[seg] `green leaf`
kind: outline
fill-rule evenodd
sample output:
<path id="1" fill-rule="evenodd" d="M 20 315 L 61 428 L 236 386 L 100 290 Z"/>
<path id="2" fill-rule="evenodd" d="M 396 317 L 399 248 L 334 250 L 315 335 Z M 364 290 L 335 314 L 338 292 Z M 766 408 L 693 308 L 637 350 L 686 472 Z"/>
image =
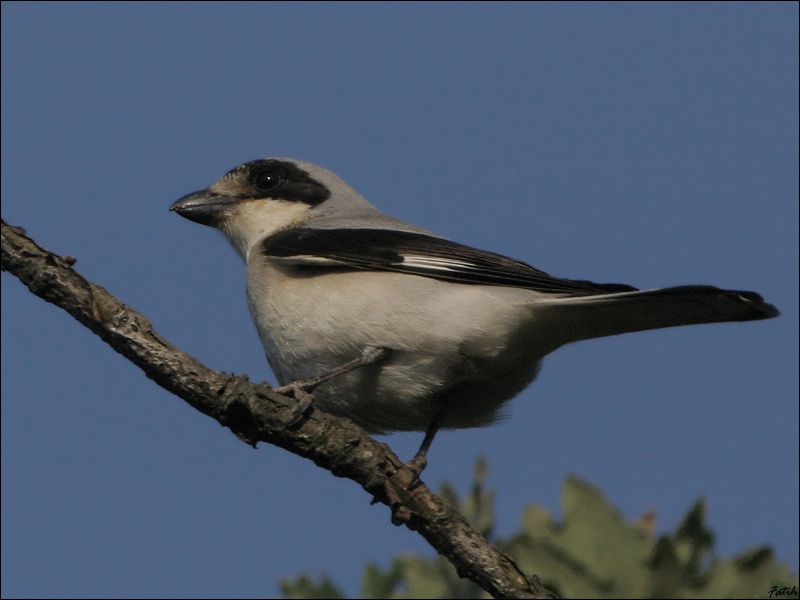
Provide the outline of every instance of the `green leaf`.
<path id="1" fill-rule="evenodd" d="M 320 583 L 315 583 L 309 575 L 304 573 L 294 580 L 286 579 L 282 580 L 280 584 L 280 588 L 284 598 L 299 599 L 342 599 L 346 597 L 343 594 L 330 580 L 326 574 L 322 574 Z"/>
<path id="2" fill-rule="evenodd" d="M 542 506 L 530 505 L 523 510 L 521 530 L 508 540 L 496 540 L 496 544 L 511 556 L 524 572 L 538 575 L 544 584 L 562 598 L 716 598 L 769 597 L 770 591 L 799 586 L 797 577 L 787 566 L 776 563 L 769 546 L 759 547 L 728 560 L 714 556 L 714 534 L 706 524 L 706 505 L 703 498 L 696 500 L 674 533 L 655 536 L 656 524 L 655 512 L 649 509 L 639 520 L 628 522 L 593 485 L 573 476 L 565 481 L 562 494 L 563 520 L 558 523 Z M 362 593 L 364 598 L 488 598 L 484 591 L 469 580 L 461 579 L 452 565 L 442 557 L 428 558 L 407 553 L 394 558 L 389 569 L 384 571 L 373 562 L 366 566 L 362 582 Z M 482 456 L 476 463 L 472 488 L 462 501 L 452 484 L 443 481 L 440 496 L 463 514 L 475 529 L 491 540 L 494 527 L 494 491 L 484 488 L 489 473 L 486 461 Z M 343 598 L 341 592 L 324 574 L 317 584 L 306 574 L 293 581 L 285 580 L 280 585 L 285 598 Z"/>

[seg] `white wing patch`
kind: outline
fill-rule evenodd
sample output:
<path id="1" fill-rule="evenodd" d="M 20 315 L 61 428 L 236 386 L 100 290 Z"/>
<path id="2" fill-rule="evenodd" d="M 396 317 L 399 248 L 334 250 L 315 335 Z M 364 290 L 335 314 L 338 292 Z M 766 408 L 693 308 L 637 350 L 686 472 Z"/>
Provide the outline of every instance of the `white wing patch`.
<path id="1" fill-rule="evenodd" d="M 471 263 L 433 256 L 411 255 L 403 255 L 404 260 L 403 263 L 404 266 L 452 271 L 457 271 L 465 269 L 476 269 L 475 265 Z"/>
<path id="2" fill-rule="evenodd" d="M 270 260 L 286 265 L 292 265 L 297 266 L 301 265 L 312 266 L 322 266 L 345 265 L 350 264 L 345 261 L 337 260 L 321 256 L 309 255 L 295 255 L 297 256 L 283 257 L 270 256 Z"/>

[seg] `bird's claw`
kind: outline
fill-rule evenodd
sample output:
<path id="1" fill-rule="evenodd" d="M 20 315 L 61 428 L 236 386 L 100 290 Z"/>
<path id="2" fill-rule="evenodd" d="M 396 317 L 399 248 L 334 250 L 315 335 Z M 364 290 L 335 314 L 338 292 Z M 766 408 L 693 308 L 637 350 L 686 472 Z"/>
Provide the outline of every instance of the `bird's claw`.
<path id="1" fill-rule="evenodd" d="M 306 390 L 302 382 L 297 382 L 276 388 L 273 390 L 285 396 L 292 397 L 297 400 L 297 404 L 286 422 L 287 427 L 292 427 L 298 424 L 307 414 L 313 403 L 313 394 Z"/>

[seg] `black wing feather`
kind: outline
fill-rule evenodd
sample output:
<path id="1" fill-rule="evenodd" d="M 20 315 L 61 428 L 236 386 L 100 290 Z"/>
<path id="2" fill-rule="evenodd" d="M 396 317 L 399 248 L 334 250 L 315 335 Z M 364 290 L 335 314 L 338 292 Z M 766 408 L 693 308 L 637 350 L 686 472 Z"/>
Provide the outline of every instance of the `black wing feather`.
<path id="1" fill-rule="evenodd" d="M 492 285 L 523 288 L 553 294 L 581 296 L 633 291 L 638 289 L 624 284 L 599 284 L 582 280 L 571 280 L 553 277 L 523 262 L 490 252 L 479 250 L 441 238 L 420 233 L 380 229 L 318 229 L 296 228 L 280 232 L 263 240 L 260 248 L 263 255 L 279 258 L 316 257 L 334 261 L 336 267 L 363 270 L 391 271 L 416 275 L 464 284 Z"/>

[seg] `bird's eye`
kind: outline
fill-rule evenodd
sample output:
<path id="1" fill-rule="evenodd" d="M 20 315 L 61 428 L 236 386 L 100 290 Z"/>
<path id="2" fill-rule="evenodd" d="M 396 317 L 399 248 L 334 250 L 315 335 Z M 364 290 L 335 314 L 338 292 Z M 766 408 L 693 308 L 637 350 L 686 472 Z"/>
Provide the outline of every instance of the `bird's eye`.
<path id="1" fill-rule="evenodd" d="M 255 176 L 254 183 L 257 189 L 261 191 L 268 191 L 273 189 L 281 183 L 281 177 L 275 170 L 266 170 L 259 173 Z"/>

